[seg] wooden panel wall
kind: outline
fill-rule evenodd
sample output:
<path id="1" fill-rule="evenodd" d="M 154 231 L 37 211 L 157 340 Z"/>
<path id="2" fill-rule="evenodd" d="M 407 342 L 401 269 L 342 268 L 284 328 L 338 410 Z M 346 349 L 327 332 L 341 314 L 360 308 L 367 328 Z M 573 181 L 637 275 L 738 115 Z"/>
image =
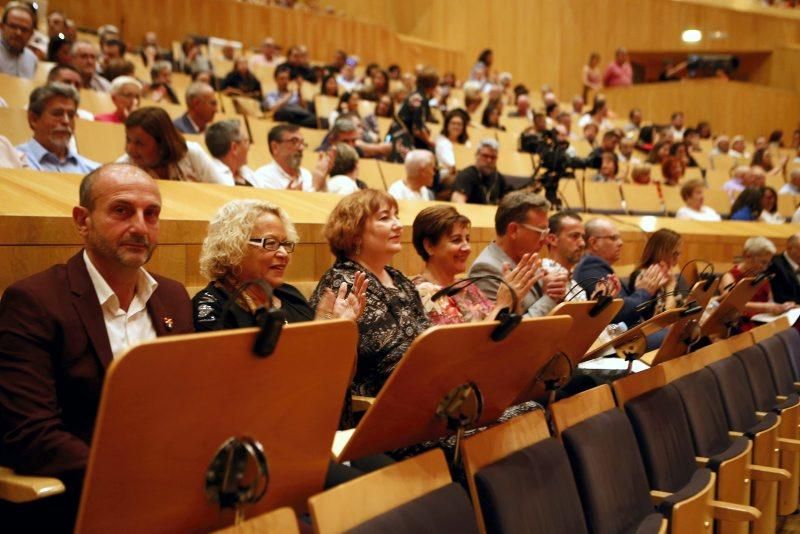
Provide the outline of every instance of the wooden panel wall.
<path id="1" fill-rule="evenodd" d="M 796 13 L 762 9 L 746 10 L 726 8 L 718 5 L 674 0 L 505 0 L 499 3 L 480 0 L 462 0 L 456 4 L 450 0 L 328 0 L 331 4 L 355 17 L 387 25 L 394 30 L 427 39 L 466 52 L 458 76 L 465 76 L 481 49 L 491 47 L 496 51 L 496 68 L 510 71 L 519 79 L 533 88 L 548 83 L 566 100 L 580 89 L 580 72 L 591 51 L 600 52 L 603 67 L 611 60 L 615 47 L 624 46 L 633 51 L 693 52 L 698 51 L 766 51 L 785 44 L 800 42 L 800 21 Z M 722 32 L 724 38 L 688 45 L 680 42 L 681 31 L 688 28 L 699 28 L 707 36 L 712 32 Z"/>
<path id="2" fill-rule="evenodd" d="M 96 28 L 103 24 L 112 23 L 118 25 L 129 43 L 138 44 L 147 30 L 156 31 L 163 46 L 188 34 L 210 35 L 242 41 L 246 46 L 257 46 L 265 36 L 272 36 L 280 45 L 307 44 L 313 59 L 330 61 L 334 50 L 342 48 L 358 55 L 365 61 L 375 61 L 381 64 L 397 63 L 407 70 L 423 60 L 442 70 L 454 70 L 462 61 L 462 52 L 420 39 L 410 42 L 401 38 L 386 26 L 337 16 L 224 0 L 50 0 L 50 9 L 61 8 L 81 27 Z"/>
<path id="3" fill-rule="evenodd" d="M 771 86 L 794 91 L 800 91 L 800 45 L 788 45 L 777 48 L 773 53 L 772 57 L 769 82 Z"/>
<path id="4" fill-rule="evenodd" d="M 668 123 L 672 111 L 683 110 L 688 124 L 695 124 L 701 120 L 709 120 L 714 131 L 731 135 L 742 134 L 751 139 L 759 135 L 766 135 L 772 130 L 780 128 L 789 133 L 797 127 L 800 108 L 798 93 L 789 90 L 736 82 L 708 80 L 680 82 L 665 84 L 645 84 L 605 91 L 611 109 L 624 116 L 632 106 L 641 107 L 647 119 L 657 123 Z M 742 111 L 751 108 L 751 113 Z"/>

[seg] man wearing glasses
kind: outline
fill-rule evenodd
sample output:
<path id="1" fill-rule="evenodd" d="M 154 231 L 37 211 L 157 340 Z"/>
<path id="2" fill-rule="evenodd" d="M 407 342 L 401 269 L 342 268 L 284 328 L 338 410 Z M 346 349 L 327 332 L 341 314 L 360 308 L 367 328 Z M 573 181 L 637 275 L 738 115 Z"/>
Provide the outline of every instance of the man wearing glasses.
<path id="1" fill-rule="evenodd" d="M 311 192 L 316 191 L 326 191 L 326 179 L 331 163 L 330 155 L 324 151 L 320 153 L 317 165 L 312 173 L 301 167 L 303 151 L 307 146 L 299 126 L 290 124 L 281 124 L 271 129 L 268 134 L 268 145 L 273 161 L 255 171 L 255 178 L 261 186 L 270 189 L 279 189 Z"/>
<path id="2" fill-rule="evenodd" d="M 35 73 L 38 61 L 35 54 L 27 48 L 27 44 L 34 30 L 34 14 L 28 5 L 21 2 L 9 2 L 3 11 L 0 37 L 0 72 L 13 76 L 32 79 Z"/>
<path id="3" fill-rule="evenodd" d="M 0 301 L 0 446 L 3 462 L 20 474 L 51 476 L 61 479 L 67 492 L 23 506 L 13 504 L 10 510 L 0 510 L 9 531 L 70 532 L 75 517 L 105 373 L 112 360 L 120 358 L 131 345 L 160 336 L 193 332 L 192 309 L 186 289 L 178 282 L 149 273 L 144 268 L 157 245 L 161 199 L 156 181 L 134 165 L 116 163 L 103 166 L 86 176 L 80 185 L 80 204 L 73 208 L 73 221 L 85 247 L 66 262 L 8 286 Z"/>
<path id="4" fill-rule="evenodd" d="M 538 253 L 544 245 L 549 232 L 548 219 L 549 202 L 540 195 L 521 191 L 510 193 L 504 197 L 498 206 L 495 217 L 496 239 L 483 250 L 470 268 L 469 276 L 474 277 L 486 275 L 501 277 L 522 261 L 528 261 L 534 265 L 538 263 Z M 548 273 L 543 271 L 536 275 L 541 278 L 526 295 L 518 295 L 521 305 L 521 312 L 530 317 L 539 317 L 547 315 L 564 297 L 567 289 L 567 274 L 555 271 Z M 476 283 L 488 298 L 495 301 L 500 282 L 496 279 L 483 279 Z"/>
<path id="5" fill-rule="evenodd" d="M 599 288 L 605 293 L 623 299 L 623 307 L 611 322 L 615 323 L 624 322 L 629 328 L 641 320 L 641 313 L 636 311 L 636 307 L 653 297 L 660 287 L 667 283 L 668 279 L 660 269 L 648 269 L 636 278 L 634 292 L 629 292 L 616 275 L 612 265 L 620 260 L 623 241 L 619 231 L 611 221 L 595 218 L 586 222 L 585 227 L 586 254 L 575 269 L 573 277 L 584 289 L 590 300 Z"/>

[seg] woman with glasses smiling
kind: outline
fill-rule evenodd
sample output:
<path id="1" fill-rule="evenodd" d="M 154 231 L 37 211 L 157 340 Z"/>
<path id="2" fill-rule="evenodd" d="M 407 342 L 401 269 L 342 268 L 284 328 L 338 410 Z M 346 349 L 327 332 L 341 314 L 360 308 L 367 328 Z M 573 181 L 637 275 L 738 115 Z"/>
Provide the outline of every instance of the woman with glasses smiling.
<path id="1" fill-rule="evenodd" d="M 205 331 L 256 326 L 259 312 L 270 305 L 283 311 L 287 323 L 299 322 L 338 317 L 357 320 L 363 306 L 367 284 L 365 275 L 355 272 L 350 293 L 346 284 L 340 284 L 334 288 L 322 293 L 315 311 L 296 288 L 284 282 L 285 272 L 298 239 L 297 232 L 285 212 L 277 206 L 268 202 L 256 200 L 234 200 L 224 205 L 210 222 L 208 233 L 203 243 L 200 258 L 200 272 L 212 282 L 193 298 L 194 322 L 197 331 Z M 265 291 L 257 282 L 267 282 L 273 293 L 271 305 Z M 233 303 L 229 301 L 241 286 L 250 281 L 255 282 L 242 291 Z"/>

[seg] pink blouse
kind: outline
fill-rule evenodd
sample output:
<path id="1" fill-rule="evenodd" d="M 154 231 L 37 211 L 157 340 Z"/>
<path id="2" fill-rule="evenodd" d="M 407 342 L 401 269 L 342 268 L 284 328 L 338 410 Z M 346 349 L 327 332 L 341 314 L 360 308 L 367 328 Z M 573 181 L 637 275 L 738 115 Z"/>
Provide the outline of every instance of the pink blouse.
<path id="1" fill-rule="evenodd" d="M 459 293 L 451 297 L 443 297 L 434 302 L 430 297 L 443 287 L 428 280 L 421 274 L 412 279 L 421 298 L 424 309 L 430 320 L 434 325 L 455 324 L 482 321 L 493 311 L 494 305 L 480 290 L 475 284 L 471 285 Z"/>

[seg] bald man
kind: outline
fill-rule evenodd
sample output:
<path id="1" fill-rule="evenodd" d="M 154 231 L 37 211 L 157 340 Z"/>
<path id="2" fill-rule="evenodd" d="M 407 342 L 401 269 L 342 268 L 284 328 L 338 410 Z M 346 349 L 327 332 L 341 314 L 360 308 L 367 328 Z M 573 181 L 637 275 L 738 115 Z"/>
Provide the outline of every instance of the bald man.
<path id="1" fill-rule="evenodd" d="M 66 262 L 10 285 L 0 301 L 0 462 L 21 474 L 54 476 L 64 481 L 67 493 L 38 501 L 29 507 L 16 506 L 10 511 L 26 516 L 26 531 L 70 531 L 74 522 L 105 373 L 110 363 L 123 355 L 130 346 L 159 336 L 192 332 L 192 308 L 186 289 L 178 282 L 149 273 L 142 267 L 149 261 L 158 241 L 161 196 L 156 182 L 136 166 L 110 163 L 88 174 L 80 184 L 79 205 L 73 208 L 73 223 L 85 247 Z"/>

